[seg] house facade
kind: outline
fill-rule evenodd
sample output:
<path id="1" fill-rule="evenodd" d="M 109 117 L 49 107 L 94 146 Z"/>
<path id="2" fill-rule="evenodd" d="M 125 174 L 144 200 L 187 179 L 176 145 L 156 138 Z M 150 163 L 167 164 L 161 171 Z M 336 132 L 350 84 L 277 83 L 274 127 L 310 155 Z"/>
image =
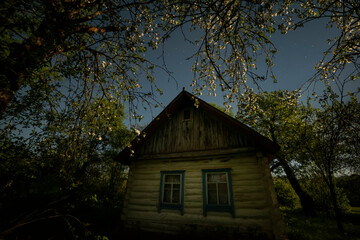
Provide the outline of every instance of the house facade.
<path id="1" fill-rule="evenodd" d="M 261 239 L 284 239 L 285 237 L 270 172 L 269 163 L 279 147 L 268 139 L 236 120 L 198 98 L 183 90 L 142 132 L 137 138 L 133 140 L 130 147 L 126 148 L 118 155 L 116 160 L 130 166 L 127 188 L 122 217 L 126 228 L 173 234 L 218 234 L 226 236 L 237 236 L 250 239 L 261 235 Z"/>

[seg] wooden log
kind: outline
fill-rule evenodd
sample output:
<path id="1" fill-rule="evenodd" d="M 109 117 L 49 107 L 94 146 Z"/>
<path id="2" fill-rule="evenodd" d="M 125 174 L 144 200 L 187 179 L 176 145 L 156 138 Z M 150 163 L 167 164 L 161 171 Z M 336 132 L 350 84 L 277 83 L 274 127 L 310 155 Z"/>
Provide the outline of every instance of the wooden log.
<path id="1" fill-rule="evenodd" d="M 268 205 L 265 199 L 259 199 L 261 200 L 244 201 L 236 201 L 235 203 L 235 207 L 240 209 L 244 208 L 249 209 L 258 209 L 267 207 Z"/>
<path id="2" fill-rule="evenodd" d="M 250 186 L 246 185 L 242 185 L 240 186 L 236 186 L 234 190 L 232 190 L 238 193 L 249 193 L 260 192 L 264 192 L 264 186 L 260 185 Z"/>
<path id="3" fill-rule="evenodd" d="M 203 198 L 202 193 L 203 192 L 191 195 L 185 193 L 184 200 L 185 204 L 189 202 L 197 202 L 202 204 Z"/>
<path id="4" fill-rule="evenodd" d="M 142 206 L 157 206 L 158 201 L 156 200 L 158 199 L 153 199 L 137 198 L 131 198 L 129 201 L 129 202 L 128 206 L 132 205 L 133 206 L 137 205 Z"/>
<path id="5" fill-rule="evenodd" d="M 159 195 L 159 191 L 144 192 L 142 191 L 132 191 L 130 194 L 130 198 L 139 199 L 157 199 Z"/>
<path id="6" fill-rule="evenodd" d="M 266 198 L 266 194 L 264 192 L 254 193 L 239 193 L 235 192 L 234 195 L 234 201 L 240 201 L 238 202 L 247 201 L 262 200 Z"/>
<path id="7" fill-rule="evenodd" d="M 141 212 L 144 213 L 146 212 L 155 213 L 157 212 L 157 208 L 156 206 L 144 205 L 140 205 L 130 204 L 129 202 L 128 206 L 128 210 L 127 217 L 131 216 L 134 212 L 137 213 Z"/>

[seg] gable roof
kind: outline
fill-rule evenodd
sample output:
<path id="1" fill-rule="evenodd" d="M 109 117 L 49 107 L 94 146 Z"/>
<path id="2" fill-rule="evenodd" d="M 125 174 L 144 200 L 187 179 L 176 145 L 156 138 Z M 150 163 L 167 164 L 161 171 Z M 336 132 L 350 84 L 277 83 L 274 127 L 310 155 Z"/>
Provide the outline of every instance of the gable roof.
<path id="1" fill-rule="evenodd" d="M 136 149 L 140 146 L 152 136 L 166 120 L 168 120 L 171 115 L 183 107 L 189 106 L 194 106 L 196 101 L 197 106 L 212 115 L 216 117 L 221 121 L 252 139 L 257 142 L 257 147 L 263 149 L 272 154 L 276 153 L 279 149 L 279 146 L 270 140 L 251 128 L 237 120 L 228 115 L 215 107 L 209 104 L 197 97 L 184 90 L 178 94 L 162 112 L 148 124 L 148 126 L 143 130 L 139 136 L 134 138 L 131 142 L 130 147 L 127 147 L 120 152 L 115 158 L 115 161 L 118 161 L 124 164 L 130 164 L 131 159 L 135 158 L 136 154 Z M 135 155 L 134 157 L 133 151 L 135 151 Z"/>

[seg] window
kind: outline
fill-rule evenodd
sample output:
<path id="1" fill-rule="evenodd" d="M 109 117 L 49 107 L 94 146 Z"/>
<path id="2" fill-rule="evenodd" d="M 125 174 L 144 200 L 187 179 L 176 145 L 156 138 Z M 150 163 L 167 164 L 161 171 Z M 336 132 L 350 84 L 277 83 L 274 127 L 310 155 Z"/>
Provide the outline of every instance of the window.
<path id="1" fill-rule="evenodd" d="M 161 171 L 160 185 L 159 198 L 159 203 L 158 210 L 165 209 L 175 209 L 180 210 L 181 214 L 183 214 L 183 206 L 184 184 L 184 170 L 177 171 Z"/>
<path id="2" fill-rule="evenodd" d="M 234 208 L 233 204 L 231 174 L 231 169 L 227 168 L 223 169 L 208 169 L 202 170 L 203 176 L 203 213 L 205 217 L 208 211 L 221 211 L 230 212 L 234 217 Z"/>

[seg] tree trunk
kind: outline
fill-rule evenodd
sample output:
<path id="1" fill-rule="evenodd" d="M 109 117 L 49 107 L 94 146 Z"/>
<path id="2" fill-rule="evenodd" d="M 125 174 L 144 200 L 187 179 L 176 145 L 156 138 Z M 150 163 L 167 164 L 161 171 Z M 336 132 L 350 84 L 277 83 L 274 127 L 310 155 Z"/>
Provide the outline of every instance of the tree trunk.
<path id="1" fill-rule="evenodd" d="M 315 205 L 315 204 L 312 198 L 308 193 L 303 190 L 293 171 L 290 167 L 288 163 L 281 155 L 282 154 L 277 154 L 279 155 L 275 157 L 279 160 L 280 164 L 284 170 L 289 181 L 292 187 L 300 199 L 301 205 L 305 214 L 309 216 L 316 216 Z M 269 131 L 273 142 L 276 144 L 278 143 L 275 133 L 274 127 L 271 123 L 269 126 Z M 271 122 L 272 122 L 276 121 L 273 118 Z"/>
<path id="2" fill-rule="evenodd" d="M 340 232 L 343 233 L 344 233 L 344 229 L 342 223 L 342 214 L 340 209 L 338 205 L 337 198 L 335 190 L 335 185 L 334 185 L 332 176 L 330 174 L 329 181 L 329 187 L 331 198 L 333 204 L 337 226 Z"/>
<path id="3" fill-rule="evenodd" d="M 285 172 L 288 179 L 291 185 L 296 193 L 299 197 L 304 213 L 309 216 L 316 216 L 315 206 L 314 202 L 312 198 L 308 193 L 303 190 L 293 171 L 288 164 L 286 160 L 285 160 L 280 157 L 278 157 L 278 159 Z"/>

